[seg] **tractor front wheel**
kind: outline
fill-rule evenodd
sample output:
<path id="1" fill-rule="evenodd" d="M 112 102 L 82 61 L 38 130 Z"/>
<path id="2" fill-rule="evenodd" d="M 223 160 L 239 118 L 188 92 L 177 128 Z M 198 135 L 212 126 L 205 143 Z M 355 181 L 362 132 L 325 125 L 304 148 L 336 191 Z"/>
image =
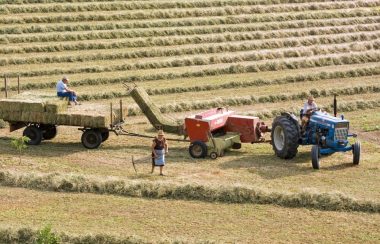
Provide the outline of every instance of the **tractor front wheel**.
<path id="1" fill-rule="evenodd" d="M 271 138 L 272 142 L 272 146 L 275 153 L 278 157 L 285 159 L 290 159 L 296 156 L 298 149 L 299 144 L 298 142 L 299 136 L 298 131 L 297 124 L 291 120 L 288 116 L 279 116 L 274 119 L 272 125 Z"/>
<path id="2" fill-rule="evenodd" d="M 355 142 L 352 148 L 353 152 L 353 163 L 354 165 L 358 165 L 360 161 L 361 147 L 361 143 L 359 142 Z"/>
<path id="3" fill-rule="evenodd" d="M 312 165 L 313 169 L 319 169 L 320 167 L 320 149 L 318 145 L 313 145 L 311 151 Z"/>
<path id="4" fill-rule="evenodd" d="M 200 141 L 195 141 L 191 143 L 189 147 L 189 154 L 194 158 L 205 158 L 207 155 L 207 146 L 204 142 Z"/>
<path id="5" fill-rule="evenodd" d="M 102 138 L 100 130 L 90 129 L 83 132 L 81 140 L 83 145 L 83 146 L 88 149 L 95 149 L 99 147 L 102 142 Z"/>
<path id="6" fill-rule="evenodd" d="M 34 125 L 29 125 L 28 128 L 27 126 L 23 132 L 23 136 L 25 136 L 29 138 L 30 140 L 26 143 L 29 145 L 39 145 L 41 142 L 43 137 L 43 133 L 41 129 Z"/>

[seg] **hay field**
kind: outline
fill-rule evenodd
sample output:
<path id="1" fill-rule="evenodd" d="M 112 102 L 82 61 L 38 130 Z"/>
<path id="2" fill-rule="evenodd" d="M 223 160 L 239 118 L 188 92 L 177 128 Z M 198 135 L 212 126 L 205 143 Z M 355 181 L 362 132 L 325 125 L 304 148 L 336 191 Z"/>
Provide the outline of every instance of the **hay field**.
<path id="1" fill-rule="evenodd" d="M 132 168 L 131 158 L 148 156 L 151 139 L 111 136 L 98 150 L 85 150 L 80 142 L 81 132 L 72 127 L 58 127 L 58 137 L 25 150 L 20 165 L 17 151 L 10 146 L 11 138 L 20 136 L 21 131 L 9 133 L 7 128 L 0 129 L 0 242 L 32 242 L 38 230 L 49 223 L 66 243 L 146 243 L 171 242 L 303 243 L 307 240 L 313 243 L 379 243 L 380 231 L 380 164 L 380 1 L 333 0 L 207 0 L 203 1 L 157 0 L 131 1 L 111 0 L 0 0 L 0 77 L 8 76 L 10 96 L 17 94 L 17 77 L 21 76 L 21 89 L 26 92 L 55 94 L 55 85 L 62 75 L 68 75 L 84 106 L 97 108 L 122 99 L 128 107 L 129 118 L 125 127 L 129 131 L 152 135 L 156 132 L 123 87 L 121 82 L 134 82 L 145 89 L 164 114 L 176 119 L 216 106 L 227 106 L 241 114 L 258 115 L 269 125 L 275 115 L 282 111 L 298 112 L 308 94 L 313 94 L 322 108 L 331 109 L 333 94 L 338 94 L 339 111 L 351 122 L 351 128 L 363 143 L 362 161 L 358 167 L 352 167 L 352 154 L 338 154 L 322 159 L 320 171 L 311 170 L 310 147 L 302 147 L 296 158 L 286 161 L 276 158 L 269 144 L 245 145 L 238 151 L 231 150 L 223 158 L 195 160 L 188 155 L 188 143 L 171 142 L 165 178 L 151 173 L 149 163 L 137 165 L 137 175 Z M 2 85 L 0 98 L 4 97 Z"/>

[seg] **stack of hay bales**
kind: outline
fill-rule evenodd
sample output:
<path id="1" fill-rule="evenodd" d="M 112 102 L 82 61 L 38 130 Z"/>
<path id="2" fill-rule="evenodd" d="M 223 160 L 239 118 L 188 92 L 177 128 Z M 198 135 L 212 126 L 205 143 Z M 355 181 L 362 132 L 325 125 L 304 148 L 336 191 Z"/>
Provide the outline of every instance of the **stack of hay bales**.
<path id="1" fill-rule="evenodd" d="M 68 101 L 49 94 L 22 93 L 11 98 L 0 100 L 0 118 L 5 121 L 14 122 L 37 123 L 42 124 L 65 125 L 86 127 L 91 128 L 106 128 L 110 126 L 111 122 L 111 114 L 109 106 L 101 105 L 83 105 L 68 107 Z M 120 118 L 120 109 L 114 109 L 112 112 L 113 124 L 120 122 L 123 118 Z M 123 107 L 123 114 L 127 115 L 127 109 Z"/>
<path id="2" fill-rule="evenodd" d="M 183 122 L 176 121 L 176 120 L 163 115 L 160 110 L 151 100 L 149 96 L 146 91 L 142 88 L 137 86 L 130 90 L 130 94 L 142 111 L 152 125 L 156 128 L 162 128 L 165 132 L 174 133 L 182 135 L 185 133 L 184 130 Z"/>

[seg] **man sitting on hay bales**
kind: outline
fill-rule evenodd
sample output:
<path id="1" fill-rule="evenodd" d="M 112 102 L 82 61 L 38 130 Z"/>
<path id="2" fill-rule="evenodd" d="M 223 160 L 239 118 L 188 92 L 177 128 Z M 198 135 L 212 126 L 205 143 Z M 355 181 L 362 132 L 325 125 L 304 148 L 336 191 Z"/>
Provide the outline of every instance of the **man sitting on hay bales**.
<path id="1" fill-rule="evenodd" d="M 75 105 L 79 105 L 79 103 L 77 101 L 77 96 L 75 91 L 71 89 L 67 88 L 69 87 L 67 86 L 69 81 L 67 77 L 63 76 L 62 80 L 58 81 L 56 88 L 57 90 L 57 96 L 60 97 L 67 97 L 69 100 L 68 104 L 71 105 L 71 102 L 74 102 Z"/>

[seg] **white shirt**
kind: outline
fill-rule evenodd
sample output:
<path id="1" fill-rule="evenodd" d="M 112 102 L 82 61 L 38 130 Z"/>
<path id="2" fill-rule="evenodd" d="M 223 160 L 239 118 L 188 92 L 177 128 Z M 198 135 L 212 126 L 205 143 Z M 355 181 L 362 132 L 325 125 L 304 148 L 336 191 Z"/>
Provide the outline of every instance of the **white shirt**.
<path id="1" fill-rule="evenodd" d="M 313 101 L 311 105 L 307 102 L 305 102 L 303 109 L 303 114 L 306 114 L 307 111 L 311 109 L 315 110 L 316 108 L 317 110 L 317 104 L 314 102 Z"/>
<path id="2" fill-rule="evenodd" d="M 58 92 L 66 92 L 67 86 L 61 79 L 60 82 L 59 80 L 56 87 L 57 91 Z"/>

